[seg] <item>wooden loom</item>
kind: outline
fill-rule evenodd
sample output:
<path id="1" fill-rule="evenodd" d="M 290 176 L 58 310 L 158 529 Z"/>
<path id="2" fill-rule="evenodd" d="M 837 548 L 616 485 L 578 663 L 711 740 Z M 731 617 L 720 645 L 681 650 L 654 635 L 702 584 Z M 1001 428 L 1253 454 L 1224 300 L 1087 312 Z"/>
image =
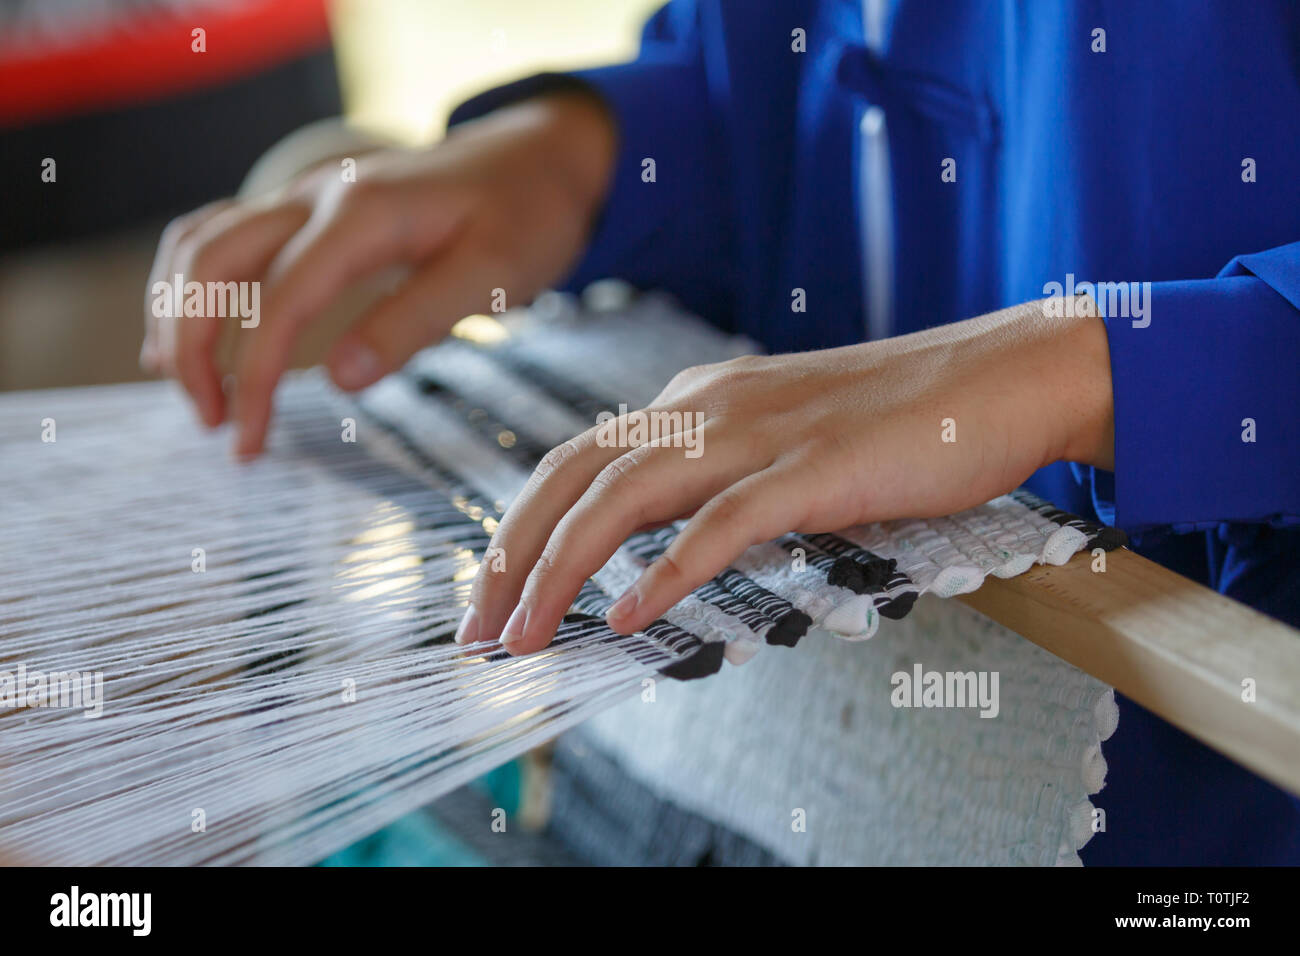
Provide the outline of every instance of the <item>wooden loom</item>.
<path id="1" fill-rule="evenodd" d="M 989 579 L 980 590 L 960 597 L 962 601 L 1048 651 L 1100 679 L 1223 754 L 1294 794 L 1300 794 L 1300 632 L 1123 548 L 1106 555 L 1106 572 L 1093 573 L 1089 555 L 1082 553 L 1061 567 L 1039 566 L 1014 579 Z M 1256 700 L 1243 701 L 1243 680 L 1255 681 Z"/>

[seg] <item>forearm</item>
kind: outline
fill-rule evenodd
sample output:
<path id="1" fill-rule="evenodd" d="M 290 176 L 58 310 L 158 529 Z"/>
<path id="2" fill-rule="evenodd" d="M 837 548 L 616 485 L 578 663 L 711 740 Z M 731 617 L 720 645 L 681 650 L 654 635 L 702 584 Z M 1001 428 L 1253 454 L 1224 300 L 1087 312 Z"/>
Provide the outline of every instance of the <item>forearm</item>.
<path id="1" fill-rule="evenodd" d="M 589 223 L 594 221 L 609 192 L 614 161 L 617 151 L 617 133 L 612 115 L 597 93 L 576 89 L 548 93 L 507 109 L 518 112 L 520 121 L 537 124 L 544 147 L 537 158 L 548 165 L 554 180 L 573 200 L 575 208 L 581 210 Z"/>
<path id="2" fill-rule="evenodd" d="M 448 144 L 465 135 L 497 137 L 527 144 L 531 162 L 535 163 L 548 181 L 568 199 L 567 205 L 589 224 L 595 218 L 608 194 L 617 146 L 617 135 L 613 117 L 597 93 L 567 84 L 561 88 L 544 89 L 537 95 L 504 105 L 480 117 L 457 125 L 448 131 Z"/>

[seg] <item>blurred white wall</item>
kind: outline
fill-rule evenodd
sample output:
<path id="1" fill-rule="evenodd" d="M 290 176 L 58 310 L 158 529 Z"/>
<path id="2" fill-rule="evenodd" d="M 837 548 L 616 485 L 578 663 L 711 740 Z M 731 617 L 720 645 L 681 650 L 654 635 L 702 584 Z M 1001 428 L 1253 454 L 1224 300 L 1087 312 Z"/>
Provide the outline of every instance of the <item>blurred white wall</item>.
<path id="1" fill-rule="evenodd" d="M 357 125 L 413 143 L 430 142 L 443 130 L 448 114 L 458 103 L 484 88 L 543 69 L 562 69 L 622 61 L 635 55 L 641 25 L 664 0 L 332 0 L 332 15 L 347 114 Z"/>

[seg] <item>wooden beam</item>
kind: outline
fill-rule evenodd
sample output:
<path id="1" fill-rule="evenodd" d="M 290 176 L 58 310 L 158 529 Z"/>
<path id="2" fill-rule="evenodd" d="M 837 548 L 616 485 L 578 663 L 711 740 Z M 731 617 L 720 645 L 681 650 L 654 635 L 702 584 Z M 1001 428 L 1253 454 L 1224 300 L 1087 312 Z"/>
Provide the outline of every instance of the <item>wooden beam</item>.
<path id="1" fill-rule="evenodd" d="M 1228 757 L 1295 794 L 1300 794 L 1300 632 L 1122 548 L 1106 555 L 1106 571 L 1092 571 L 1093 556 L 1083 551 L 1064 566 L 1038 566 L 1012 579 L 988 578 L 979 590 L 961 597 L 965 603 L 1061 658 L 1100 679 Z M 1255 701 L 1243 701 L 1244 680 L 1255 682 Z"/>

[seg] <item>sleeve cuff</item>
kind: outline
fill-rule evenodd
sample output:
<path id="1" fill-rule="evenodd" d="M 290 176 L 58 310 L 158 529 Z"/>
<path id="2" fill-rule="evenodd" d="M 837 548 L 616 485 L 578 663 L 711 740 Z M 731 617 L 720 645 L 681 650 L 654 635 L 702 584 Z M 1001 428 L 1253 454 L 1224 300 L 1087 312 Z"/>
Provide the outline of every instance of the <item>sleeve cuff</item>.
<path id="1" fill-rule="evenodd" d="M 1115 424 L 1115 475 L 1093 471 L 1093 499 L 1103 517 L 1113 501 L 1113 524 L 1128 530 L 1170 525 L 1176 532 L 1209 528 L 1228 522 L 1300 523 L 1300 386 L 1295 364 L 1300 353 L 1300 320 L 1292 303 L 1258 277 L 1238 275 L 1206 280 L 1147 284 L 1147 314 L 1141 318 L 1106 314 L 1112 370 Z"/>
<path id="2" fill-rule="evenodd" d="M 643 288 L 656 287 L 675 293 L 688 308 L 724 322 L 733 296 L 730 190 L 721 171 L 722 146 L 719 125 L 708 106 L 699 65 L 651 55 L 635 62 L 565 74 L 540 74 L 482 93 L 458 107 L 451 115 L 452 126 L 514 102 L 555 90 L 582 89 L 601 96 L 618 126 L 619 145 L 609 193 L 584 257 L 562 286 L 576 290 L 597 279 L 616 276 Z"/>

